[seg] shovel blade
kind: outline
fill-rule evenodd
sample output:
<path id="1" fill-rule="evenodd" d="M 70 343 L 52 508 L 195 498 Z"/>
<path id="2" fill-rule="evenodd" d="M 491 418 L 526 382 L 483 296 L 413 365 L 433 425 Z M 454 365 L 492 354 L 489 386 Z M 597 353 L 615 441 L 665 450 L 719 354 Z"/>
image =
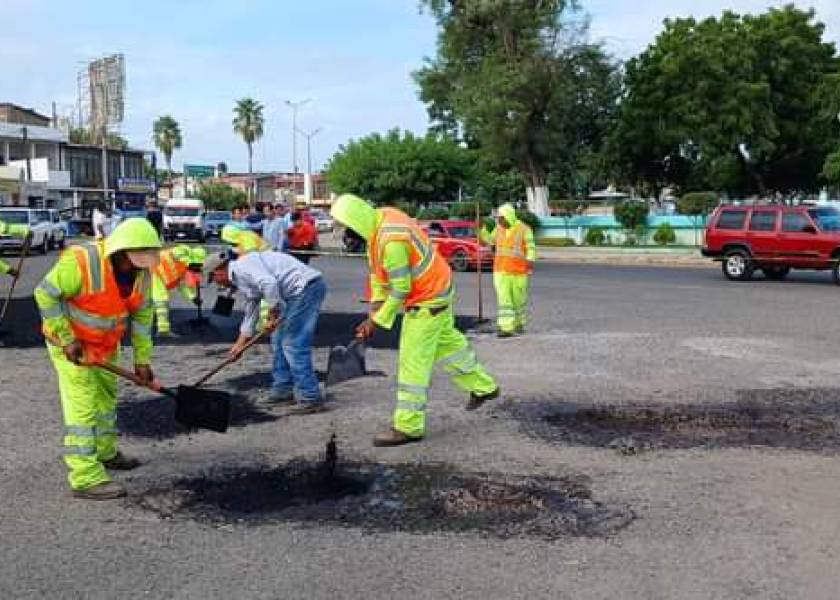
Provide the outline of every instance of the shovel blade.
<path id="1" fill-rule="evenodd" d="M 341 346 L 337 346 L 331 349 L 329 354 L 326 378 L 326 386 L 331 386 L 352 379 L 366 375 L 365 352 L 365 345 L 356 341 L 352 341 L 347 347 Z"/>
<path id="2" fill-rule="evenodd" d="M 231 396 L 226 392 L 183 385 L 178 387 L 175 400 L 176 404 L 175 419 L 184 426 L 191 429 L 200 428 L 222 433 L 226 432 L 230 423 Z"/>

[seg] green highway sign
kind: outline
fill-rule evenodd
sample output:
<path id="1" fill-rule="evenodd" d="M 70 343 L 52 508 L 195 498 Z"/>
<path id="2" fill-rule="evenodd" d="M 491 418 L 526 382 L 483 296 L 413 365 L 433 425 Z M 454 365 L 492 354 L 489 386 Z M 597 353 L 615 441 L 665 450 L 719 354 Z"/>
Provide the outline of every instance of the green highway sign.
<path id="1" fill-rule="evenodd" d="M 188 178 L 198 179 L 211 178 L 215 176 L 215 167 L 207 165 L 184 165 L 185 176 Z"/>

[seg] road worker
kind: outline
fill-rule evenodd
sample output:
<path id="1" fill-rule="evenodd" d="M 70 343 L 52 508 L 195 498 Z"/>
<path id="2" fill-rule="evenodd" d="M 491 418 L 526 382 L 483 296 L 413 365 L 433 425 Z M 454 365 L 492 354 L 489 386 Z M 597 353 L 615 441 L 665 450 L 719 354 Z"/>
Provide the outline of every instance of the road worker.
<path id="1" fill-rule="evenodd" d="M 139 465 L 139 461 L 126 456 L 117 449 L 116 411 L 117 376 L 94 366 L 103 363 L 117 363 L 120 353 L 120 341 L 130 326 L 135 373 L 142 381 L 153 382 L 153 375 L 150 364 L 153 346 L 151 331 L 153 316 L 151 297 L 152 270 L 158 262 L 160 241 L 154 228 L 145 218 L 131 218 L 122 222 L 104 240 L 68 247 L 36 288 L 35 299 L 41 313 L 48 353 L 57 373 L 65 428 L 64 445 L 69 484 L 74 496 L 83 499 L 106 500 L 125 496 L 125 489 L 109 477 L 108 470 L 129 470 Z"/>
<path id="2" fill-rule="evenodd" d="M 510 204 L 504 204 L 498 208 L 497 224 L 494 231 L 488 231 L 485 227 L 481 232 L 482 243 L 495 245 L 494 274 L 493 278 L 497 299 L 497 318 L 498 336 L 504 338 L 524 333 L 527 322 L 528 286 L 536 256 L 536 248 L 532 228 L 517 217 L 515 208 Z"/>
<path id="3" fill-rule="evenodd" d="M 1 221 L 0 222 L 0 235 L 6 235 L 23 239 L 25 239 L 31 235 L 31 231 L 27 225 L 19 224 L 11 224 Z M 0 274 L 5 274 L 16 278 L 19 274 L 16 269 L 4 261 L 0 259 Z"/>
<path id="4" fill-rule="evenodd" d="M 425 412 L 429 387 L 434 365 L 440 364 L 458 387 L 471 394 L 465 409 L 474 411 L 489 400 L 498 397 L 500 390 L 498 384 L 479 363 L 465 336 L 456 329 L 453 307 L 454 296 L 451 271 L 447 263 L 435 250 L 427 236 L 415 221 L 399 210 L 392 208 L 376 209 L 357 196 L 347 194 L 341 196 L 332 207 L 331 214 L 339 222 L 352 229 L 366 241 L 371 279 L 371 315 L 355 329 L 359 339 L 370 339 L 378 328 L 391 329 L 400 310 L 405 309 L 399 346 L 397 402 L 391 430 L 375 435 L 374 446 L 396 446 L 421 440 L 425 433 Z"/>
<path id="5" fill-rule="evenodd" d="M 272 245 L 255 232 L 243 228 L 239 225 L 235 224 L 228 224 L 223 227 L 221 235 L 221 240 L 232 246 L 232 254 L 236 257 L 242 257 L 252 252 L 261 252 L 272 250 Z M 260 314 L 259 327 L 264 327 L 268 321 L 269 304 L 265 301 L 260 304 Z"/>
<path id="6" fill-rule="evenodd" d="M 197 305 L 198 300 L 196 288 L 201 282 L 201 271 L 206 260 L 206 249 L 199 247 L 192 247 L 182 244 L 174 247 L 162 250 L 159 257 L 159 262 L 154 271 L 152 294 L 152 298 L 155 309 L 157 332 L 162 335 L 171 335 L 171 329 L 169 317 L 169 292 L 177 287 L 184 299 Z"/>

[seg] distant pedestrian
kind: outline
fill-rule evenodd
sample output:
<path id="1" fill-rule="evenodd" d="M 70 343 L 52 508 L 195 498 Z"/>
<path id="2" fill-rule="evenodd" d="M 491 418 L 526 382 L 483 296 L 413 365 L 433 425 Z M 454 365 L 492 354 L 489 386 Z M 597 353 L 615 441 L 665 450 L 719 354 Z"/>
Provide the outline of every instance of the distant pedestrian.
<path id="1" fill-rule="evenodd" d="M 160 237 L 162 236 L 163 228 L 163 217 L 162 212 L 155 201 L 151 200 L 147 203 L 146 216 L 147 220 L 151 223 Z"/>
<path id="2" fill-rule="evenodd" d="M 105 238 L 109 234 L 111 225 L 110 222 L 110 217 L 106 205 L 104 201 L 99 201 L 94 209 L 92 213 L 92 226 L 95 239 L 100 240 Z"/>
<path id="3" fill-rule="evenodd" d="M 317 248 L 318 240 L 318 235 L 316 227 L 305 217 L 302 211 L 298 210 L 292 215 L 292 224 L 287 232 L 289 253 L 303 263 L 308 264 L 311 257 L 309 253 Z"/>
<path id="4" fill-rule="evenodd" d="M 284 219 L 285 207 L 279 203 L 273 207 L 271 219 L 265 222 L 263 232 L 263 237 L 271 246 L 273 250 L 282 251 L 285 249 L 286 237 L 286 224 Z"/>

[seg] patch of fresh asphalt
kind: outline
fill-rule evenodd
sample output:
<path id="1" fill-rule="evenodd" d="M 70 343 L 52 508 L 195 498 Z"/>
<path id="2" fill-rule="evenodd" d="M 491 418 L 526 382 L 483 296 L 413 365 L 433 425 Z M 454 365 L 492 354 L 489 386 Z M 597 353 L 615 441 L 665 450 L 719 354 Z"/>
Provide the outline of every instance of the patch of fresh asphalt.
<path id="1" fill-rule="evenodd" d="M 28 294 L 55 256 L 32 260 L 9 315 L 17 336 L 0 340 L 0 446 L 0 597 L 357 598 L 449 598 L 834 598 L 838 581 L 835 567 L 840 545 L 836 530 L 840 471 L 835 455 L 801 444 L 771 443 L 748 435 L 752 423 L 717 411 L 758 402 L 764 412 L 746 414 L 787 433 L 798 425 L 807 443 L 822 443 L 806 434 L 833 414 L 833 392 L 840 363 L 838 292 L 825 274 L 793 273 L 788 282 L 728 283 L 715 269 L 539 265 L 532 288 L 533 319 L 527 336 L 507 341 L 474 334 L 477 353 L 503 385 L 504 399 L 476 414 L 463 411 L 464 397 L 438 373 L 432 386 L 426 442 L 392 450 L 372 449 L 369 437 L 388 422 L 395 390 L 393 338 L 384 335 L 369 353 L 369 366 L 390 376 L 351 381 L 332 390 L 333 411 L 308 417 L 288 417 L 284 411 L 254 406 L 270 364 L 270 349 L 265 344 L 213 380 L 214 386 L 241 391 L 247 400 L 238 408 L 242 424 L 224 435 L 205 432 L 174 435 L 166 399 L 122 386 L 123 449 L 145 461 L 138 471 L 116 476 L 130 489 L 128 500 L 97 505 L 68 499 L 60 457 L 61 427 L 55 378 L 37 334 L 37 316 Z M 232 490 L 244 494 L 254 474 L 267 473 L 260 486 L 295 461 L 319 461 L 331 432 L 336 432 L 342 452 L 379 473 L 446 464 L 454 481 L 475 474 L 500 486 L 491 494 L 471 482 L 437 496 L 462 511 L 484 506 L 490 499 L 521 507 L 521 491 L 513 480 L 585 482 L 585 495 L 595 506 L 627 508 L 636 519 L 607 536 L 563 535 L 553 541 L 521 531 L 506 540 L 443 526 L 418 534 L 398 525 L 368 528 L 282 518 L 240 523 L 212 503 Z M 214 317 L 211 330 L 190 330 L 183 324 L 195 311 L 179 302 L 174 317 L 186 336 L 158 347 L 155 368 L 164 383 L 186 382 L 216 363 L 235 333 L 234 322 Z M 351 326 L 362 317 L 363 263 L 320 258 L 330 289 L 315 351 L 317 368 L 324 369 L 329 344 L 348 339 Z M 207 493 L 191 505 L 199 511 L 161 519 L 161 510 L 137 507 L 140 501 L 185 489 Z M 551 440 L 535 431 L 533 417 L 567 410 L 593 417 L 578 427 L 568 421 Z M 475 274 L 458 275 L 459 315 L 476 315 Z M 608 446 L 614 428 L 647 451 L 627 454 Z M 235 487 L 200 487 L 208 474 Z M 493 314 L 490 276 L 485 277 L 486 313 Z M 281 485 L 275 513 L 288 501 Z M 657 434 L 647 447 L 639 429 Z"/>

